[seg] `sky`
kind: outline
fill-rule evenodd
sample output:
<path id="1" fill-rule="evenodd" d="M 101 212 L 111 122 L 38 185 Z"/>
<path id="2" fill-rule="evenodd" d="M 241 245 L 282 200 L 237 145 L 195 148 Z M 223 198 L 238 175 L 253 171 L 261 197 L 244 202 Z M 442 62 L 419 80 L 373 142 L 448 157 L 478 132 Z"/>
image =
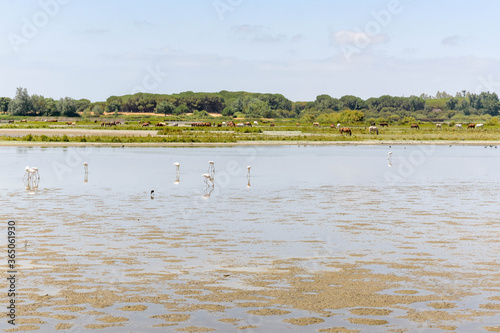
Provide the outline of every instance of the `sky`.
<path id="1" fill-rule="evenodd" d="M 109 97 L 143 92 L 168 94 L 190 91 L 200 92 L 241 91 L 282 94 L 293 101 L 311 101 L 322 93 L 337 98 L 346 95 L 354 95 L 366 99 L 383 95 L 402 96 L 426 94 L 435 95 L 438 90 L 452 94 L 464 90 L 475 92 L 487 91 L 500 93 L 500 25 L 498 21 L 500 2 L 452 0 L 360 0 L 356 1 L 318 0 L 301 1 L 295 0 L 135 0 L 0 0 L 0 96 L 14 97 L 17 87 L 27 88 L 28 93 L 58 99 L 63 97 L 86 98 L 93 102 L 104 101 Z"/>

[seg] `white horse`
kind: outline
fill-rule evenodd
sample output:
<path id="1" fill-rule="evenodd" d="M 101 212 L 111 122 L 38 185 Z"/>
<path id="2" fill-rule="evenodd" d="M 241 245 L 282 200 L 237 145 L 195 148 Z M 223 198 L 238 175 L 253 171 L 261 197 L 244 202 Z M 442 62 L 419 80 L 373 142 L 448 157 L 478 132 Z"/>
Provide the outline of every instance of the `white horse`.
<path id="1" fill-rule="evenodd" d="M 479 128 L 483 128 L 484 126 L 484 124 L 478 124 L 474 127 Z"/>
<path id="2" fill-rule="evenodd" d="M 455 127 L 458 128 L 462 128 L 462 125 L 460 124 L 456 124 Z"/>
<path id="3" fill-rule="evenodd" d="M 369 129 L 369 133 L 371 134 L 373 132 L 377 134 L 378 136 L 379 132 L 379 131 L 377 127 L 375 126 L 370 126 Z"/>
<path id="4" fill-rule="evenodd" d="M 436 124 L 436 128 L 442 128 L 442 124 L 441 123 L 437 123 L 439 124 Z"/>

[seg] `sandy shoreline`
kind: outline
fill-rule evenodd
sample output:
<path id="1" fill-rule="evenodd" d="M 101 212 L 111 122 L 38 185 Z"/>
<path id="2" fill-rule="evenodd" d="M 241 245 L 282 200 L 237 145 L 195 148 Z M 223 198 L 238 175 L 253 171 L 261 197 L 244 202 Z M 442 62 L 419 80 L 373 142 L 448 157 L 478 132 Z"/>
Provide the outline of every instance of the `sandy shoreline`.
<path id="1" fill-rule="evenodd" d="M 242 141 L 226 143 L 206 143 L 162 142 L 128 143 L 83 142 L 44 142 L 22 141 L 0 141 L 0 146 L 13 146 L 36 147 L 68 147 L 72 146 L 77 147 L 169 147 L 213 147 L 248 146 L 270 146 L 274 145 L 278 146 L 285 145 L 293 146 L 302 145 L 314 145 L 318 146 L 333 145 L 426 145 L 450 145 L 473 146 L 500 145 L 500 141 L 468 141 L 446 140 L 438 140 L 434 141 L 428 140 L 414 140 L 410 141 L 400 140 L 367 140 L 365 141 Z"/>

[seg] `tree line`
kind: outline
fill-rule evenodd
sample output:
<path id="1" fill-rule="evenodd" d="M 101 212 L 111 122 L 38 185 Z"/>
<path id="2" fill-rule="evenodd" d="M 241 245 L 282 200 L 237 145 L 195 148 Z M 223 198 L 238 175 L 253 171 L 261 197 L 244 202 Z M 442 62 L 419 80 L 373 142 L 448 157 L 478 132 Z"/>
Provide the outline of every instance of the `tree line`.
<path id="1" fill-rule="evenodd" d="M 486 115 L 499 116 L 500 102 L 497 94 L 493 92 L 470 93 L 465 91 L 457 92 L 455 96 L 438 91 L 434 97 L 424 94 L 418 96 L 400 97 L 385 95 L 364 100 L 359 97 L 348 95 L 336 98 L 326 94 L 318 95 L 314 101 L 293 102 L 280 94 L 221 91 L 217 93 L 198 93 L 190 91 L 177 94 L 161 94 L 137 93 L 132 95 L 112 96 L 105 101 L 92 103 L 87 99 L 76 100 L 68 96 L 57 100 L 38 95 L 29 95 L 26 88 L 17 88 L 15 98 L 0 97 L 0 111 L 15 116 L 51 116 L 82 117 L 99 116 L 105 112 L 117 114 L 121 112 L 132 113 L 155 113 L 167 115 L 181 115 L 191 113 L 202 115 L 213 113 L 229 116 L 263 117 L 270 118 L 287 118 L 308 117 L 312 119 L 325 114 L 340 113 L 344 110 L 359 111 L 365 117 L 370 118 L 400 119 L 405 117 L 424 118 L 450 118 L 457 114 L 470 115 Z"/>

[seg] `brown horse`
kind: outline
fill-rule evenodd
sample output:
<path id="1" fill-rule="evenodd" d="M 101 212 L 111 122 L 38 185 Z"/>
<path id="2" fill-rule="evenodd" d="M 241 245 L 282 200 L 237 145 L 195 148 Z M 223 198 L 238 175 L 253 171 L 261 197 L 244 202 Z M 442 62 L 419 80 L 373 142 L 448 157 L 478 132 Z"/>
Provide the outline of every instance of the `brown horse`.
<path id="1" fill-rule="evenodd" d="M 417 129 L 421 129 L 420 128 L 418 124 L 411 124 L 411 128 L 413 129 L 413 128 Z"/>
<path id="2" fill-rule="evenodd" d="M 470 128 L 474 129 L 476 126 L 476 125 L 472 123 L 467 125 L 469 126 L 466 128 L 470 129 Z"/>
<path id="3" fill-rule="evenodd" d="M 384 123 L 386 122 L 378 124 L 381 126 L 379 127 L 388 127 L 389 126 L 388 123 Z"/>
<path id="4" fill-rule="evenodd" d="M 348 127 L 341 127 L 339 130 L 341 135 L 345 134 L 344 133 L 348 134 L 347 133 L 351 136 L 352 134 L 352 132 L 350 128 Z"/>
<path id="5" fill-rule="evenodd" d="M 321 125 L 317 122 L 314 122 L 313 125 L 314 127 L 318 127 Z"/>

